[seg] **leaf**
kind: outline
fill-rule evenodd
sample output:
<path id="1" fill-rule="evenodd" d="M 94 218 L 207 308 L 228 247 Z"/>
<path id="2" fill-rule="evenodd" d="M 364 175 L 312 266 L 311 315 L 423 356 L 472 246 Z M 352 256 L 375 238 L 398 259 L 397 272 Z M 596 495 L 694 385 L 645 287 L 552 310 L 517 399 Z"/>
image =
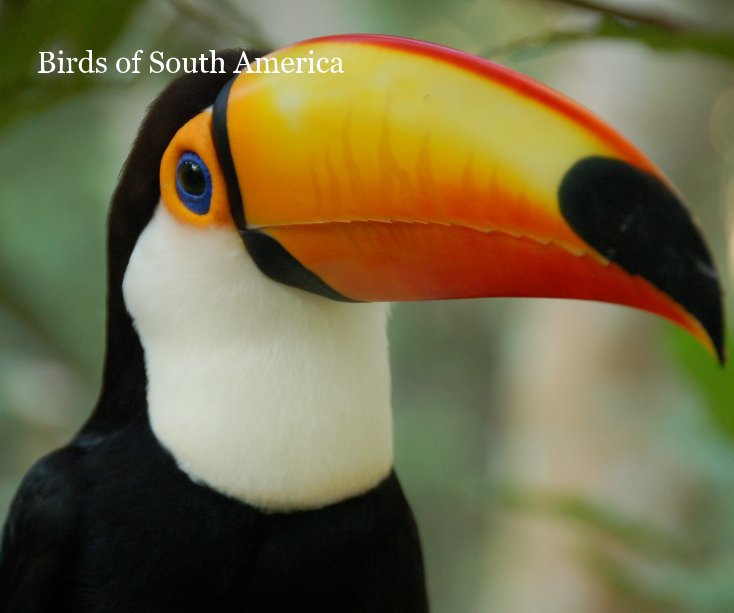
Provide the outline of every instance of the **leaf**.
<path id="1" fill-rule="evenodd" d="M 734 34 L 726 32 L 697 30 L 671 30 L 655 24 L 645 24 L 620 20 L 606 15 L 591 32 L 591 36 L 601 38 L 612 38 L 632 40 L 643 43 L 652 49 L 660 51 L 695 51 L 734 63 Z"/>
<path id="2" fill-rule="evenodd" d="M 640 43 L 656 51 L 667 52 L 697 52 L 718 59 L 734 63 L 734 34 L 720 31 L 708 31 L 697 29 L 672 29 L 656 24 L 623 20 L 606 14 L 595 24 L 588 29 L 551 31 L 541 36 L 524 39 L 496 48 L 490 49 L 482 54 L 489 58 L 502 54 L 526 53 L 530 50 L 542 51 L 553 45 L 567 44 L 604 39 L 614 39 Z"/>
<path id="3" fill-rule="evenodd" d="M 690 335 L 677 329 L 673 329 L 670 333 L 670 345 L 673 353 L 677 358 L 681 366 L 696 386 L 703 399 L 712 418 L 719 430 L 730 438 L 734 440 L 734 369 L 730 364 L 726 366 L 719 366 L 712 357 L 708 359 L 701 347 Z M 730 333 L 727 338 L 727 354 L 731 357 L 734 353 L 734 337 Z"/>
<path id="4" fill-rule="evenodd" d="M 593 530 L 611 539 L 636 553 L 658 558 L 685 559 L 688 555 L 688 544 L 684 542 L 676 535 L 640 519 L 634 518 L 609 508 L 606 504 L 594 502 L 579 495 L 544 491 L 528 490 L 510 485 L 500 489 L 500 500 L 510 508 L 539 514 L 543 516 L 566 520 L 577 526 Z"/>
<path id="5" fill-rule="evenodd" d="M 92 88 L 96 80 L 85 74 L 67 74 L 58 79 L 56 75 L 38 75 L 39 52 L 64 50 L 65 57 L 82 57 L 87 49 L 91 49 L 96 57 L 103 56 L 125 31 L 141 0 L 130 0 L 104 4 L 104 15 L 100 15 L 101 5 L 93 0 L 47 1 L 41 2 L 16 2 L 3 4 L 0 13 L 0 35 L 3 57 L 0 67 L 0 92 L 3 102 L 0 118 L 0 130 L 20 116 L 43 109 L 55 103 Z"/>

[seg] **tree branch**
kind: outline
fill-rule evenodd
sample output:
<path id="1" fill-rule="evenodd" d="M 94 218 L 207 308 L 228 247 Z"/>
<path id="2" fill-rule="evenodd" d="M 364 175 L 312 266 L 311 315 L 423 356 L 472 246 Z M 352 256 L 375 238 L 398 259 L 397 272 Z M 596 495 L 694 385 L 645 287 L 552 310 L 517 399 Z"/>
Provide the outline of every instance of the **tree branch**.
<path id="1" fill-rule="evenodd" d="M 188 0 L 169 0 L 170 4 L 183 16 L 193 22 L 204 26 L 215 32 L 233 35 L 258 51 L 268 52 L 274 48 L 256 21 L 237 7 L 224 0 L 217 3 L 211 3 L 204 8 L 199 8 L 195 3 Z"/>
<path id="2" fill-rule="evenodd" d="M 490 57 L 536 48 L 547 47 L 554 44 L 604 39 L 626 40 L 641 43 L 656 51 L 693 51 L 734 63 L 734 33 L 706 28 L 693 22 L 676 19 L 649 12 L 641 12 L 599 4 L 594 0 L 547 0 L 549 1 L 595 12 L 601 17 L 597 22 L 586 27 L 569 30 L 552 30 L 544 34 L 518 40 L 506 45 L 487 50 L 483 55 Z"/>
<path id="3" fill-rule="evenodd" d="M 639 11 L 630 9 L 615 7 L 604 4 L 600 4 L 592 0 L 548 0 L 548 1 L 602 14 L 603 15 L 617 19 L 628 20 L 639 24 L 652 26 L 666 30 L 670 32 L 688 32 L 703 29 L 692 22 L 670 18 L 669 16 L 650 11 Z"/>

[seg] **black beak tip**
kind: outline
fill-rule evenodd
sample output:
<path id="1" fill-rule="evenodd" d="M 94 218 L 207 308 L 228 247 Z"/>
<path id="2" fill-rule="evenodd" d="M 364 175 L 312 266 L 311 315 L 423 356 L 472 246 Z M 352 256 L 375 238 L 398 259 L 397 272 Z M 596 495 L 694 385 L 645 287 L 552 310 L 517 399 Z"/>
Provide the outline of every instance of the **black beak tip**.
<path id="1" fill-rule="evenodd" d="M 722 292 L 716 268 L 700 233 L 682 202 L 659 178 L 620 160 L 603 157 L 588 157 L 577 162 L 565 175 L 559 189 L 559 202 L 562 215 L 575 232 L 602 255 L 631 274 L 641 276 L 667 295 L 698 320 L 709 336 L 721 363 L 725 363 L 724 322 Z"/>

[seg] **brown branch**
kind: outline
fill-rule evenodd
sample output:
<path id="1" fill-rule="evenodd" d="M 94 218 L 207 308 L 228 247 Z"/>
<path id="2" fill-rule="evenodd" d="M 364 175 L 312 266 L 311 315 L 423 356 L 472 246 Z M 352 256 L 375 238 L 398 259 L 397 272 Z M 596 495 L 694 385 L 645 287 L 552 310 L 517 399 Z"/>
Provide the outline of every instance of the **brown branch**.
<path id="1" fill-rule="evenodd" d="M 169 2 L 179 14 L 193 22 L 208 28 L 212 31 L 232 35 L 260 51 L 269 52 L 273 47 L 256 21 L 237 7 L 223 0 L 221 0 L 218 7 L 210 5 L 204 9 L 200 8 L 189 0 L 169 0 Z M 216 7 L 219 10 L 211 10 Z"/>
<path id="2" fill-rule="evenodd" d="M 692 22 L 676 19 L 650 11 L 640 11 L 600 4 L 592 0 L 547 0 L 549 1 L 602 14 L 609 17 L 635 22 L 641 24 L 653 26 L 672 32 L 688 32 L 700 30 L 701 28 Z"/>
<path id="3" fill-rule="evenodd" d="M 502 46 L 487 50 L 484 55 L 488 57 L 559 43 L 570 43 L 596 39 L 610 39 L 634 41 L 642 43 L 655 50 L 666 51 L 693 51 L 734 64 L 734 33 L 727 31 L 708 28 L 689 20 L 676 19 L 649 12 L 621 9 L 598 3 L 594 0 L 548 0 L 556 3 L 594 12 L 600 17 L 593 25 L 569 30 L 555 30 L 539 35 L 518 40 Z"/>

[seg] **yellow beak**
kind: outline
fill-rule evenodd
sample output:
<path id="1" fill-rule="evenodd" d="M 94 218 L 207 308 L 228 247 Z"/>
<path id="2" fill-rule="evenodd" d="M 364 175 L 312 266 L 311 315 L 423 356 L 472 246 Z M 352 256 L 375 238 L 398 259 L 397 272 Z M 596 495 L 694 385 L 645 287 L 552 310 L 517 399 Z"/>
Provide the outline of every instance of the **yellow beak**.
<path id="1" fill-rule="evenodd" d="M 272 53 L 268 71 L 241 73 L 222 91 L 213 109 L 214 138 L 233 216 L 250 253 L 262 271 L 277 280 L 334 298 L 357 301 L 398 301 L 493 296 L 564 297 L 606 301 L 640 308 L 667 318 L 686 328 L 723 359 L 721 293 L 712 260 L 680 199 L 658 169 L 620 135 L 580 106 L 523 76 L 479 58 L 436 45 L 392 37 L 357 35 L 313 39 Z M 307 72 L 309 64 L 301 60 L 302 74 L 273 69 L 297 65 L 299 58 L 338 59 L 342 72 Z"/>

